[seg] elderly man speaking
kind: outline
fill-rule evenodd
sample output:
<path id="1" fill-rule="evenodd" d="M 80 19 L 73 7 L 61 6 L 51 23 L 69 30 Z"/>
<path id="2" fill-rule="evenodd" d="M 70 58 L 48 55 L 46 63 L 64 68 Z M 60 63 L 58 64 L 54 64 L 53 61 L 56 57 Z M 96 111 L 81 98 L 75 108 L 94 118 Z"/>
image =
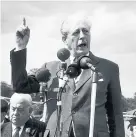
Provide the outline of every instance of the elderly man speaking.
<path id="1" fill-rule="evenodd" d="M 32 111 L 32 99 L 30 95 L 28 94 L 14 93 L 11 98 L 10 103 L 10 118 L 11 122 L 5 123 L 4 127 L 1 133 L 1 137 L 42 137 L 45 131 L 45 129 L 46 125 L 44 123 L 37 120 L 36 120 L 30 116 Z"/>
<path id="2" fill-rule="evenodd" d="M 74 15 L 69 17 L 66 21 L 64 21 L 61 27 L 62 39 L 70 51 L 71 55 L 70 60 L 72 62 L 82 56 L 88 56 L 92 60 L 92 64 L 98 68 L 98 72 L 101 73 L 103 81 L 98 81 L 96 98 L 95 111 L 94 128 L 94 132 L 93 137 L 125 137 L 124 130 L 124 125 L 121 104 L 121 94 L 119 76 L 119 69 L 117 64 L 108 60 L 101 58 L 95 56 L 91 51 L 91 34 L 90 29 L 91 31 L 91 26 L 89 20 L 86 16 L 78 15 L 76 16 Z M 67 85 L 66 89 L 66 93 L 62 93 L 62 114 L 61 118 L 62 128 L 62 137 L 89 137 L 90 115 L 91 108 L 91 104 L 92 80 L 92 74 L 91 69 L 85 69 L 81 70 L 81 74 L 73 81 L 76 83 L 74 87 L 72 82 Z M 48 124 L 47 128 L 51 130 L 51 137 L 53 137 L 55 133 L 55 126 L 53 129 L 53 125 L 55 125 L 54 118 L 55 112 L 51 117 Z"/>

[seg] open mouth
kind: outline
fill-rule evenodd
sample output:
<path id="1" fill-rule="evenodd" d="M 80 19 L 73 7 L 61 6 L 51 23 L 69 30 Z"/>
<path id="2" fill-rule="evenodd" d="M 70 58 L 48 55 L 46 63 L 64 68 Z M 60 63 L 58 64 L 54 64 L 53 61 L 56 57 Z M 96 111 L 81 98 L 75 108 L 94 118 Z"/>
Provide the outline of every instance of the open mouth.
<path id="1" fill-rule="evenodd" d="M 84 47 L 88 45 L 85 43 L 81 43 L 83 44 L 79 44 L 78 47 Z"/>

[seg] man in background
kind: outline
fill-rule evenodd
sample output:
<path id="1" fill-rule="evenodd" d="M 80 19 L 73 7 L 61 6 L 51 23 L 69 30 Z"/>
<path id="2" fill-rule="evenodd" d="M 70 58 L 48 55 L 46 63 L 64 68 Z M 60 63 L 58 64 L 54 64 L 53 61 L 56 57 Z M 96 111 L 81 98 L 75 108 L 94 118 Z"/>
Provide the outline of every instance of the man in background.
<path id="1" fill-rule="evenodd" d="M 45 123 L 39 121 L 31 117 L 32 107 L 32 99 L 30 95 L 28 94 L 14 93 L 11 98 L 10 101 L 10 122 L 5 123 L 4 127 L 1 133 L 1 137 L 43 137 L 43 135 L 45 131 L 46 126 Z"/>

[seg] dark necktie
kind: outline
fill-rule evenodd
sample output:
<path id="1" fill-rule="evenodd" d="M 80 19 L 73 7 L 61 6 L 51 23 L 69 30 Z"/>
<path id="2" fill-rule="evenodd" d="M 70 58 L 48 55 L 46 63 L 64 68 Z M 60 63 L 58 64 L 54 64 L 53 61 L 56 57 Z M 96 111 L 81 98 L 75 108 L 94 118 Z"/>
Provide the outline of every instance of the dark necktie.
<path id="1" fill-rule="evenodd" d="M 14 137 L 19 137 L 19 132 L 21 128 L 20 127 L 16 127 L 15 132 L 13 136 Z"/>

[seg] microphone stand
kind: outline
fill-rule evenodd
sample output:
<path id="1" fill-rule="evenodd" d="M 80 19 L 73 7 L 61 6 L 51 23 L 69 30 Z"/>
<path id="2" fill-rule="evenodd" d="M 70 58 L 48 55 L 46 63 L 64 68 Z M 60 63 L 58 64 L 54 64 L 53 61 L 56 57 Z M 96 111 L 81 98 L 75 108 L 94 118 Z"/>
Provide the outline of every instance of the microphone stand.
<path id="1" fill-rule="evenodd" d="M 96 96 L 97 87 L 98 79 L 98 73 L 96 69 L 96 68 L 92 69 L 91 69 L 93 73 L 92 76 L 92 85 L 91 100 L 91 107 L 90 112 L 91 110 L 90 117 L 90 124 L 89 137 L 93 137 L 94 129 L 94 125 L 95 111 Z"/>
<path id="2" fill-rule="evenodd" d="M 57 126 L 56 133 L 56 137 L 61 137 L 62 128 L 61 119 L 61 112 L 62 108 L 61 104 L 62 106 L 61 99 L 63 88 L 60 88 L 58 93 L 57 94 Z"/>
<path id="3" fill-rule="evenodd" d="M 57 127 L 55 133 L 55 137 L 61 137 L 62 135 L 63 121 L 62 123 L 61 119 L 62 121 L 61 116 L 62 109 L 61 111 L 62 107 L 61 98 L 63 90 L 64 90 L 67 83 L 69 79 L 69 78 L 73 78 L 79 75 L 80 73 L 80 69 L 79 71 L 78 66 L 77 64 L 73 64 L 69 65 L 69 66 L 66 71 L 66 65 L 64 65 L 65 61 L 64 64 L 62 61 L 62 70 L 60 74 L 59 85 L 59 92 L 57 94 Z"/>
<path id="4" fill-rule="evenodd" d="M 57 94 L 57 126 L 56 130 L 55 137 L 61 137 L 62 131 L 62 124 L 61 119 L 62 105 L 61 99 L 62 95 L 62 93 L 65 87 L 68 80 L 68 76 L 65 77 L 64 74 L 64 70 L 65 72 L 66 67 L 63 66 L 65 66 L 62 62 L 62 71 L 60 75 L 59 86 L 59 90 Z"/>
<path id="5" fill-rule="evenodd" d="M 47 88 L 47 83 L 43 82 L 40 82 L 40 93 L 39 91 L 40 95 L 40 102 L 44 102 L 45 93 L 45 89 L 43 88 Z"/>

